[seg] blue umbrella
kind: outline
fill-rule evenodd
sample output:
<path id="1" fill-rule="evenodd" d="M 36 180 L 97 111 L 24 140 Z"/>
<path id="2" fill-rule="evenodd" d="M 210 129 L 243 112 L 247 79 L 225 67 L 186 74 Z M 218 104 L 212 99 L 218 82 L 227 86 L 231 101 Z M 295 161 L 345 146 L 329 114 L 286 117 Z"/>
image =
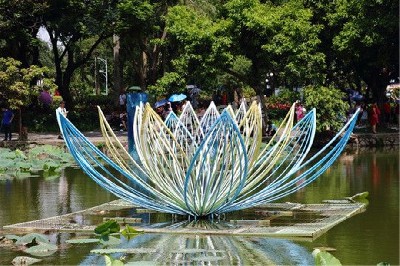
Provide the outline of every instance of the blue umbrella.
<path id="1" fill-rule="evenodd" d="M 167 99 L 163 99 L 161 100 L 156 102 L 154 106 L 156 108 L 160 107 L 165 105 L 168 101 Z"/>
<path id="2" fill-rule="evenodd" d="M 183 100 L 187 98 L 188 97 L 184 94 L 174 94 L 170 96 L 168 100 L 171 102 L 178 102 Z"/>

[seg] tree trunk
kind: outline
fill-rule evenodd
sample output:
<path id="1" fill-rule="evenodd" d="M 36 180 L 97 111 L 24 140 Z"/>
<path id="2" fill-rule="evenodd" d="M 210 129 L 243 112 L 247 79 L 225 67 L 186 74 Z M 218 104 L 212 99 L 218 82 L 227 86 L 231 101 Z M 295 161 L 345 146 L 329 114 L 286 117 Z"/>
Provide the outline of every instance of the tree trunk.
<path id="1" fill-rule="evenodd" d="M 113 83 L 114 85 L 111 90 L 112 91 L 111 93 L 116 96 L 115 99 L 116 99 L 115 104 L 118 105 L 118 96 L 119 94 L 122 90 L 122 82 L 120 56 L 120 37 L 114 33 L 113 38 L 113 56 L 114 64 L 113 79 Z"/>

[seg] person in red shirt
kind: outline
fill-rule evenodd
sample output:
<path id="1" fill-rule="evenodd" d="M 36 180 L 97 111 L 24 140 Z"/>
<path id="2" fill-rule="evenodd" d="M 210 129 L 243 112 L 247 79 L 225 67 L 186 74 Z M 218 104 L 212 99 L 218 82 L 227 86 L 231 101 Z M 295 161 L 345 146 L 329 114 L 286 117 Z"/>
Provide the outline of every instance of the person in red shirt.
<path id="1" fill-rule="evenodd" d="M 372 129 L 372 133 L 376 134 L 377 133 L 376 128 L 376 126 L 379 122 L 379 117 L 381 113 L 376 103 L 373 103 L 371 107 L 369 117 L 369 121 Z"/>
<path id="2" fill-rule="evenodd" d="M 389 101 L 388 101 L 384 103 L 382 107 L 383 109 L 383 120 L 384 120 L 383 122 L 387 125 L 391 124 L 390 123 L 391 117 L 391 107 Z"/>

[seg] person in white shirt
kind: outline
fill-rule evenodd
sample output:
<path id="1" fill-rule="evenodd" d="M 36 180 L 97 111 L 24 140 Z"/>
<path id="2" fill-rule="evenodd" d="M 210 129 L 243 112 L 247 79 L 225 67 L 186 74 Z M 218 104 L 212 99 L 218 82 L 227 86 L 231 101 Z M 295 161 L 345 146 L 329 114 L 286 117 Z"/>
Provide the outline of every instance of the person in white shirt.
<path id="1" fill-rule="evenodd" d="M 125 91 L 121 91 L 120 95 L 119 96 L 119 101 L 120 111 L 126 111 L 126 96 Z"/>
<path id="2" fill-rule="evenodd" d="M 61 101 L 59 106 L 56 110 L 56 113 L 59 112 L 65 117 L 67 117 L 68 112 L 65 107 L 65 102 L 63 101 Z M 63 138 L 61 131 L 58 137 L 58 139 L 63 139 Z"/>

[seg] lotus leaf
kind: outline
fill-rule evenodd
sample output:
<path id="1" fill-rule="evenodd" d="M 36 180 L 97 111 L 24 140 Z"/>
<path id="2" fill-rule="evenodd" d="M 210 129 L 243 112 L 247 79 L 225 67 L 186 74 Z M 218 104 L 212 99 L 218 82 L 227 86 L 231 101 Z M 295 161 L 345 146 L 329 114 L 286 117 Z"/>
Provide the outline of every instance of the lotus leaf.
<path id="1" fill-rule="evenodd" d="M 104 258 L 105 258 L 106 266 L 124 266 L 124 263 L 122 261 L 115 259 L 114 259 L 111 257 L 107 255 L 105 255 Z"/>
<path id="2" fill-rule="evenodd" d="M 90 251 L 91 253 L 100 254 L 111 254 L 115 253 L 134 254 L 146 254 L 159 252 L 155 249 L 147 248 L 126 248 L 128 249 L 122 248 L 115 248 L 113 249 L 94 249 Z"/>
<path id="3" fill-rule="evenodd" d="M 19 179 L 22 179 L 27 178 L 32 176 L 33 175 L 29 172 L 22 172 L 18 170 L 15 171 L 10 174 L 11 177 L 15 177 Z"/>
<path id="4" fill-rule="evenodd" d="M 35 240 L 36 242 L 49 243 L 50 241 L 46 235 L 35 233 L 31 233 L 21 237 L 17 240 L 15 244 L 18 245 L 25 245 L 31 243 Z"/>
<path id="5" fill-rule="evenodd" d="M 353 200 L 356 201 L 361 201 L 366 200 L 369 195 L 369 192 L 364 192 L 356 194 L 350 198 Z"/>
<path id="6" fill-rule="evenodd" d="M 24 256 L 17 256 L 12 260 L 12 264 L 15 265 L 29 265 L 42 261 L 41 259 L 37 259 L 32 257 Z"/>
<path id="7" fill-rule="evenodd" d="M 26 177 L 38 174 L 41 170 L 52 173 L 46 175 L 49 177 L 58 177 L 58 174 L 62 167 L 73 165 L 75 163 L 72 156 L 59 147 L 48 145 L 43 145 L 41 146 L 37 146 L 29 150 L 23 151 L 19 150 L 11 151 L 10 149 L 0 148 L 0 178 L 21 177 Z"/>
<path id="8" fill-rule="evenodd" d="M 57 251 L 58 249 L 58 247 L 56 245 L 48 243 L 45 243 L 39 242 L 39 244 L 31 247 L 23 251 L 25 252 L 32 255 L 37 256 L 47 256 L 51 255 Z"/>
<path id="9" fill-rule="evenodd" d="M 58 168 L 60 167 L 60 163 L 57 163 L 53 161 L 49 160 L 47 160 L 43 165 L 43 170 L 48 171 L 54 171 Z"/>
<path id="10" fill-rule="evenodd" d="M 69 239 L 71 240 L 66 240 L 66 243 L 73 244 L 84 244 L 93 243 L 97 243 L 101 240 L 97 239 Z"/>
<path id="11" fill-rule="evenodd" d="M 118 238 L 111 236 L 107 235 L 109 236 L 103 237 L 101 238 L 100 243 L 106 246 L 113 246 L 121 244 L 121 240 Z"/>
<path id="12" fill-rule="evenodd" d="M 25 172 L 30 171 L 31 165 L 31 163 L 29 162 L 24 161 L 20 161 L 15 164 L 17 164 L 20 171 Z"/>
<path id="13" fill-rule="evenodd" d="M 14 159 L 4 158 L 3 160 L 3 157 L 0 161 L 0 169 L 5 169 L 14 168 L 14 164 L 15 164 L 13 160 Z"/>
<path id="14" fill-rule="evenodd" d="M 16 241 L 20 239 L 22 237 L 13 234 L 12 234 L 5 235 L 6 238 L 10 240 Z"/>
<path id="15" fill-rule="evenodd" d="M 114 220 L 109 220 L 97 226 L 94 231 L 95 231 L 96 234 L 99 234 L 103 236 L 110 235 L 108 234 L 119 232 L 120 230 L 120 225 Z"/>
<path id="16" fill-rule="evenodd" d="M 15 159 L 16 157 L 16 156 L 15 152 L 11 151 L 10 149 L 4 148 L 0 148 L 0 158 L 3 159 Z"/>
<path id="17" fill-rule="evenodd" d="M 16 158 L 28 159 L 27 158 L 27 157 L 24 152 L 18 149 L 16 149 L 15 152 Z"/>
<path id="18" fill-rule="evenodd" d="M 340 266 L 342 265 L 339 260 L 332 255 L 328 252 L 319 250 L 320 249 L 315 249 L 312 253 L 313 256 L 315 261 L 315 265 L 320 266 L 330 265 L 335 266 Z"/>
<path id="19" fill-rule="evenodd" d="M 139 231 L 128 225 L 126 225 L 125 229 L 121 231 L 121 234 L 128 239 L 129 239 L 139 234 L 142 234 L 143 232 L 144 231 Z"/>

